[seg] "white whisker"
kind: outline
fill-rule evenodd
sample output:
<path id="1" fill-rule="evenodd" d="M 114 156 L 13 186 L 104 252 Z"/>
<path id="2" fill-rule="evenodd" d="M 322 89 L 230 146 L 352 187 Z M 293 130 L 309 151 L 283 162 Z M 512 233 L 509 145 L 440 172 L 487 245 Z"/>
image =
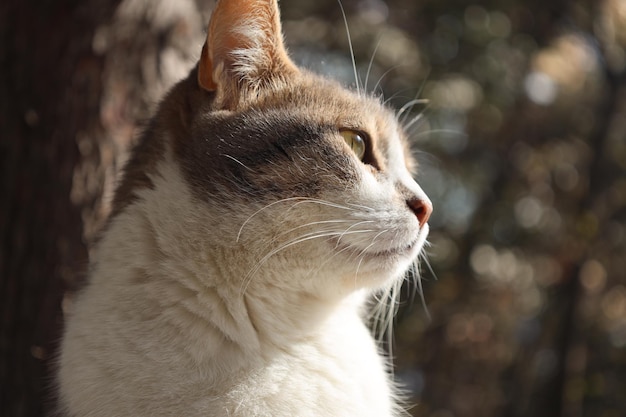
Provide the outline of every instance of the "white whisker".
<path id="1" fill-rule="evenodd" d="M 239 242 L 243 230 L 248 223 L 256 216 L 262 212 L 278 204 L 294 201 L 297 201 L 286 211 L 288 211 L 300 204 L 309 203 L 313 203 L 327 206 L 341 209 L 345 210 L 354 211 L 354 209 L 350 207 L 345 206 L 335 203 L 323 200 L 304 197 L 291 197 L 275 201 L 264 206 L 256 211 L 246 219 L 240 227 L 237 236 L 236 241 Z"/>
<path id="2" fill-rule="evenodd" d="M 324 200 L 309 198 L 302 198 L 301 197 L 302 201 L 300 201 L 296 204 L 293 206 L 296 206 L 300 204 L 310 203 L 314 203 L 331 207 L 354 211 L 354 209 L 350 207 L 346 206 L 336 203 Z"/>
<path id="3" fill-rule="evenodd" d="M 355 79 L 357 94 L 361 95 L 358 75 L 355 56 L 353 48 L 352 41 L 346 16 L 344 8 L 342 4 L 341 0 L 337 0 L 342 14 L 345 26 L 347 36 L 349 45 L 350 53 L 352 60 L 353 67 Z"/>
<path id="4" fill-rule="evenodd" d="M 282 236 L 296 231 L 303 228 L 311 226 L 326 225 L 333 225 L 337 224 L 353 222 L 353 220 L 324 220 L 320 221 L 316 221 L 303 224 L 294 227 L 290 229 L 280 233 L 278 236 Z"/>
<path id="5" fill-rule="evenodd" d="M 240 161 L 234 157 L 230 155 L 226 154 L 220 154 L 220 156 L 223 156 L 230 159 L 234 161 L 249 171 L 254 172 L 253 170 Z"/>
<path id="6" fill-rule="evenodd" d="M 278 204 L 290 201 L 299 200 L 305 199 L 302 197 L 291 197 L 293 198 L 288 198 L 275 201 L 264 206 L 256 211 L 245 220 L 241 226 L 238 232 L 237 236 L 236 241 L 239 242 L 242 232 L 246 225 L 256 216 L 263 211 L 272 207 Z"/>
<path id="7" fill-rule="evenodd" d="M 418 98 L 411 100 L 401 107 L 399 111 L 397 113 L 395 118 L 400 119 L 400 117 L 404 112 L 408 110 L 407 114 L 409 113 L 416 104 L 428 104 L 430 100 L 426 99 L 416 99 Z M 405 118 L 403 118 L 401 122 L 403 123 L 406 117 L 406 115 L 405 114 Z"/>
<path id="8" fill-rule="evenodd" d="M 365 210 L 369 212 L 373 212 L 376 211 L 375 209 L 368 206 L 351 203 L 346 203 L 350 206 L 352 206 L 356 208 Z"/>
<path id="9" fill-rule="evenodd" d="M 367 94 L 368 86 L 368 82 L 370 74 L 374 61 L 376 54 L 381 42 L 382 38 L 379 36 L 376 46 L 372 54 L 372 56 L 369 63 L 366 75 L 364 86 L 365 91 Z M 372 93 L 375 93 L 375 90 L 372 90 Z"/>
<path id="10" fill-rule="evenodd" d="M 467 133 L 460 131 L 448 129 L 432 129 L 427 131 L 426 131 L 415 134 L 411 134 L 412 138 L 420 137 L 429 134 L 438 133 L 442 133 L 460 135 L 463 137 L 468 137 Z M 409 129 L 406 127 L 404 127 L 405 131 Z M 414 123 L 412 123 L 407 127 L 409 127 Z"/>
<path id="11" fill-rule="evenodd" d="M 413 108 L 415 104 L 423 103 L 427 105 L 429 104 L 429 99 L 421 99 L 419 98 L 422 94 L 424 88 L 426 84 L 426 80 L 428 79 L 429 72 L 428 72 L 421 84 L 415 95 L 414 99 L 405 104 L 402 109 L 398 114 L 398 119 L 403 126 L 405 124 L 406 118 L 410 112 Z M 405 116 L 400 120 L 399 118 L 400 114 L 404 111 L 408 104 L 409 110 Z M 422 113 L 420 111 L 420 116 Z"/>
<path id="12" fill-rule="evenodd" d="M 244 279 L 242 285 L 242 295 L 244 294 L 252 278 L 269 259 L 273 256 L 289 247 L 302 242 L 322 237 L 331 237 L 336 236 L 339 232 L 317 232 L 315 233 L 305 234 L 291 240 L 272 250 L 260 259 L 252 269 L 248 273 Z"/>
<path id="13" fill-rule="evenodd" d="M 242 284 L 242 294 L 244 294 L 252 278 L 269 259 L 284 250 L 294 245 L 314 239 L 325 237 L 330 237 L 343 236 L 347 234 L 370 233 L 374 230 L 357 230 L 348 232 L 344 231 L 334 231 L 312 232 L 301 235 L 286 242 L 271 251 L 261 258 L 245 277 Z"/>
<path id="14" fill-rule="evenodd" d="M 373 237 L 370 244 L 362 250 L 360 252 L 358 256 L 360 257 L 355 273 L 355 280 L 357 279 L 359 270 L 361 265 L 368 250 L 376 243 L 376 239 L 383 234 L 389 231 L 389 229 L 385 229 L 377 234 Z"/>
<path id="15" fill-rule="evenodd" d="M 375 235 L 372 239 L 371 243 L 361 251 L 362 254 L 366 253 L 376 242 L 376 239 L 385 233 L 389 231 L 389 229 L 385 229 Z"/>
<path id="16" fill-rule="evenodd" d="M 398 280 L 383 290 L 376 299 L 378 304 L 372 310 L 371 317 L 373 329 L 379 340 L 382 344 L 384 338 L 387 345 L 387 349 L 390 353 L 393 349 L 393 328 L 394 318 L 399 307 L 399 295 L 403 280 Z"/>
<path id="17" fill-rule="evenodd" d="M 331 256 L 317 268 L 316 269 L 311 271 L 312 275 L 318 272 L 331 261 L 337 256 L 346 251 L 353 250 L 353 248 L 349 246 L 344 246 L 341 250 L 334 252 L 332 256 Z"/>
<path id="18" fill-rule="evenodd" d="M 341 240 L 344 236 L 344 235 L 354 233 L 350 231 L 352 230 L 351 229 L 358 226 L 362 224 L 370 223 L 374 223 L 374 221 L 370 220 L 368 221 L 364 221 L 358 222 L 354 224 L 349 227 L 342 233 L 337 241 L 337 246 L 339 245 Z M 361 232 L 359 233 L 368 232 L 372 232 L 376 230 L 359 230 L 353 232 Z"/>
<path id="19" fill-rule="evenodd" d="M 409 88 L 405 88 L 405 89 L 400 90 L 395 93 L 388 98 L 384 100 L 383 104 L 386 105 L 393 99 L 398 98 L 407 98 L 408 100 L 408 97 L 402 96 L 406 91 L 413 90 Z"/>
<path id="20" fill-rule="evenodd" d="M 426 315 L 429 321 L 432 321 L 432 317 L 426 303 L 425 298 L 422 282 L 421 276 L 419 273 L 419 269 L 420 268 L 416 267 L 415 275 L 415 279 L 417 283 L 418 288 L 418 292 L 424 309 Z M 417 266 L 416 262 L 413 264 Z"/>
<path id="21" fill-rule="evenodd" d="M 390 68 L 382 74 L 372 90 L 373 93 L 377 90 L 381 83 L 384 78 L 390 73 L 398 68 L 402 66 L 403 65 L 397 65 Z"/>

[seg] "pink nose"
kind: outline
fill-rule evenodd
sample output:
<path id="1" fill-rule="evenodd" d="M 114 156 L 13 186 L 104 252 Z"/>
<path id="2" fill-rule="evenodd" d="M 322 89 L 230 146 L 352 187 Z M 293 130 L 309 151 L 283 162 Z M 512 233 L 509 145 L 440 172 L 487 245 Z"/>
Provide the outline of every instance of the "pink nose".
<path id="1" fill-rule="evenodd" d="M 418 219 L 420 226 L 426 224 L 433 210 L 432 203 L 426 199 L 426 201 L 416 198 L 407 200 L 407 204 L 412 211 L 414 212 Z"/>

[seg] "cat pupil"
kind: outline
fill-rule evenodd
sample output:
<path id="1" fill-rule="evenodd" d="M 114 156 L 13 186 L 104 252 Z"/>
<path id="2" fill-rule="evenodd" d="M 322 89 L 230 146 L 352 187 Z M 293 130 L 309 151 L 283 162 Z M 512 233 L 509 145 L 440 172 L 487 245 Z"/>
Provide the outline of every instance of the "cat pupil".
<path id="1" fill-rule="evenodd" d="M 366 143 L 365 145 L 365 140 L 362 135 L 358 132 L 350 130 L 344 130 L 340 132 L 345 141 L 359 159 L 359 160 L 363 160 L 365 153 Z"/>

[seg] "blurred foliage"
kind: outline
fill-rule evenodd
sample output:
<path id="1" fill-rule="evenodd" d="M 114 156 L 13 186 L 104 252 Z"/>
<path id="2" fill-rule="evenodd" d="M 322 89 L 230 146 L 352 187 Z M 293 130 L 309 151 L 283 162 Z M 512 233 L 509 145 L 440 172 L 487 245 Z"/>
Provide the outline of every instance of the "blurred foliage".
<path id="1" fill-rule="evenodd" d="M 418 180 L 434 202 L 428 263 L 421 274 L 430 321 L 419 301 L 402 305 L 395 337 L 396 375 L 418 405 L 410 410 L 416 416 L 448 417 L 491 416 L 581 416 L 616 417 L 626 415 L 626 1 L 622 0 L 491 0 L 478 3 L 458 0 L 343 0 L 361 86 L 399 108 L 413 138 L 420 169 Z M 298 62 L 354 86 L 355 81 L 344 20 L 336 0 L 281 1 L 287 43 Z"/>

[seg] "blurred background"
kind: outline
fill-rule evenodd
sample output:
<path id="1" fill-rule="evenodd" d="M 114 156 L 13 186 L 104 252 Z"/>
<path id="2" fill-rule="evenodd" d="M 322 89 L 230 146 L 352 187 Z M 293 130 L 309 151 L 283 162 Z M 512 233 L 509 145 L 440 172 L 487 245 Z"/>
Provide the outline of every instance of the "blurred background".
<path id="1" fill-rule="evenodd" d="M 626 415 L 626 0 L 386 0 L 343 0 L 360 84 L 398 109 L 410 133 L 420 165 L 418 180 L 435 204 L 427 261 L 422 264 L 423 303 L 412 284 L 405 287 L 394 338 L 395 375 L 410 395 L 411 415 L 423 417 L 621 417 Z M 0 195 L 0 354 L 0 416 L 39 416 L 51 411 L 54 353 L 62 323 L 63 300 L 84 278 L 89 246 L 108 215 L 108 203 L 118 174 L 138 133 L 165 91 L 188 71 L 198 58 L 213 1 L 187 0 L 6 0 L 0 7 Z M 344 19 L 337 0 L 281 0 L 286 41 L 296 62 L 355 87 L 355 78 Z"/>

